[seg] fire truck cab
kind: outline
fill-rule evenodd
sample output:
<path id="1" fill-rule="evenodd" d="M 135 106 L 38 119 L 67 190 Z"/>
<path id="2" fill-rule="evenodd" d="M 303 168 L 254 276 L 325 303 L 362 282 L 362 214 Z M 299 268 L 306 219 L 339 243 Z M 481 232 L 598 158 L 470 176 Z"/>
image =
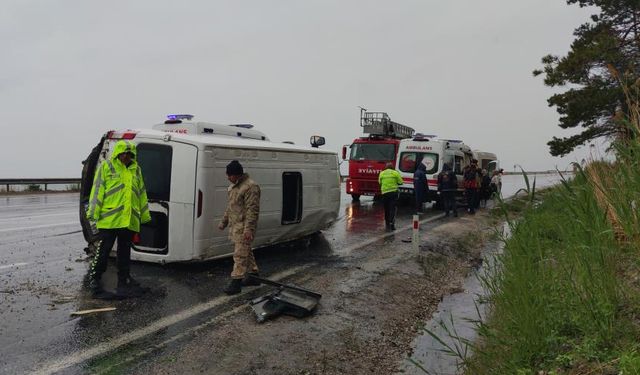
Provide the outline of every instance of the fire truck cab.
<path id="1" fill-rule="evenodd" d="M 396 157 L 401 140 L 409 138 L 413 135 L 414 129 L 392 121 L 386 112 L 367 112 L 363 109 L 361 113 L 361 127 L 367 136 L 356 138 L 350 146 L 344 146 L 342 152 L 343 161 L 347 159 L 347 148 L 351 148 L 348 159 L 349 167 L 349 174 L 346 180 L 346 193 L 351 195 L 354 201 L 358 201 L 361 195 L 365 195 L 377 197 L 381 195 L 380 187 L 378 181 L 378 176 L 388 162 L 396 165 Z"/>

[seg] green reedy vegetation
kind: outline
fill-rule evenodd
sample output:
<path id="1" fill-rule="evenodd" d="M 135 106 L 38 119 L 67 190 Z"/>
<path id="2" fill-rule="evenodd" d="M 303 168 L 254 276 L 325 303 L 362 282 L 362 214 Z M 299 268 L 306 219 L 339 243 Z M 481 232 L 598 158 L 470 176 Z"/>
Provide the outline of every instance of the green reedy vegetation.
<path id="1" fill-rule="evenodd" d="M 640 207 L 640 118 L 638 110 L 640 85 L 640 81 L 624 85 L 631 115 L 617 120 L 629 129 L 630 136 L 613 141 L 616 162 L 593 161 L 577 173 L 575 177 L 547 191 L 541 199 L 535 195 L 535 189 L 528 191 L 528 198 L 503 205 L 502 214 L 506 215 L 511 234 L 503 238 L 505 246 L 495 268 L 483 281 L 488 288 L 491 316 L 487 322 L 478 324 L 479 341 L 473 345 L 473 358 L 462 358 L 467 374 L 640 374 L 640 225 L 638 214 Z"/>

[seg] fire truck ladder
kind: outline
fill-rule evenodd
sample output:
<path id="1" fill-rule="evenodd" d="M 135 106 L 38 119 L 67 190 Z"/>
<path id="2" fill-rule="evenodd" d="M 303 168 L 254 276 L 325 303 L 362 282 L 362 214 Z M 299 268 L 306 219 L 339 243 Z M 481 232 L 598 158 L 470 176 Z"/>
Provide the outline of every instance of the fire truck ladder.
<path id="1" fill-rule="evenodd" d="M 410 138 L 412 137 L 415 131 L 413 128 L 392 121 L 387 113 L 383 112 L 367 112 L 363 111 L 361 115 L 361 127 L 363 127 L 363 132 L 367 134 L 387 136 L 401 139 Z"/>

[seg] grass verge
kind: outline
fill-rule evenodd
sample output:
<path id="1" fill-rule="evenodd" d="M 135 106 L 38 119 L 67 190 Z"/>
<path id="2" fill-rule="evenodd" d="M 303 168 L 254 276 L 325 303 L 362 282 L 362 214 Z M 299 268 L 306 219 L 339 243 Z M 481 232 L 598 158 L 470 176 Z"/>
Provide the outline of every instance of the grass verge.
<path id="1" fill-rule="evenodd" d="M 575 178 L 551 189 L 538 201 L 530 191 L 530 199 L 502 206 L 511 230 L 511 236 L 505 239 L 505 248 L 491 274 L 483 280 L 490 291 L 491 314 L 490 321 L 478 324 L 479 342 L 473 345 L 473 358 L 462 358 L 467 374 L 539 374 L 640 374 L 640 223 L 637 212 L 640 207 L 640 156 L 638 101 L 639 87 L 631 86 L 636 96 L 629 99 L 632 117 L 621 121 L 633 138 L 614 141 L 616 162 L 594 161 L 577 173 Z"/>

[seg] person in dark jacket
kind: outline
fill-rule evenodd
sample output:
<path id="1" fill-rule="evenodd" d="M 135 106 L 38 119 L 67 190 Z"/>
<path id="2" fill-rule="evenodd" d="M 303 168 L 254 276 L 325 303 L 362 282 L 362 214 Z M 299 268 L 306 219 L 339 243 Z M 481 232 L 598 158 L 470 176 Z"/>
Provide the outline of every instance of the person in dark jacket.
<path id="1" fill-rule="evenodd" d="M 452 209 L 454 217 L 458 217 L 456 200 L 457 182 L 457 177 L 451 168 L 448 163 L 444 163 L 442 172 L 439 173 L 438 178 L 438 188 L 445 212 L 445 216 L 449 216 L 449 213 Z"/>
<path id="2" fill-rule="evenodd" d="M 488 199 L 490 199 L 492 195 L 491 184 L 491 178 L 487 170 L 483 169 L 481 173 L 482 177 L 480 191 L 481 206 L 486 207 Z"/>
<path id="3" fill-rule="evenodd" d="M 423 207 L 423 202 L 425 201 L 427 192 L 427 188 L 426 167 L 424 163 L 419 163 L 417 168 L 413 176 L 413 180 L 415 200 L 416 213 L 422 213 Z"/>
<path id="4" fill-rule="evenodd" d="M 473 159 L 470 165 L 465 168 L 463 174 L 463 179 L 467 204 L 467 209 L 470 214 L 475 214 L 475 210 L 479 205 L 479 193 L 480 183 L 479 172 L 477 168 L 477 160 Z"/>

